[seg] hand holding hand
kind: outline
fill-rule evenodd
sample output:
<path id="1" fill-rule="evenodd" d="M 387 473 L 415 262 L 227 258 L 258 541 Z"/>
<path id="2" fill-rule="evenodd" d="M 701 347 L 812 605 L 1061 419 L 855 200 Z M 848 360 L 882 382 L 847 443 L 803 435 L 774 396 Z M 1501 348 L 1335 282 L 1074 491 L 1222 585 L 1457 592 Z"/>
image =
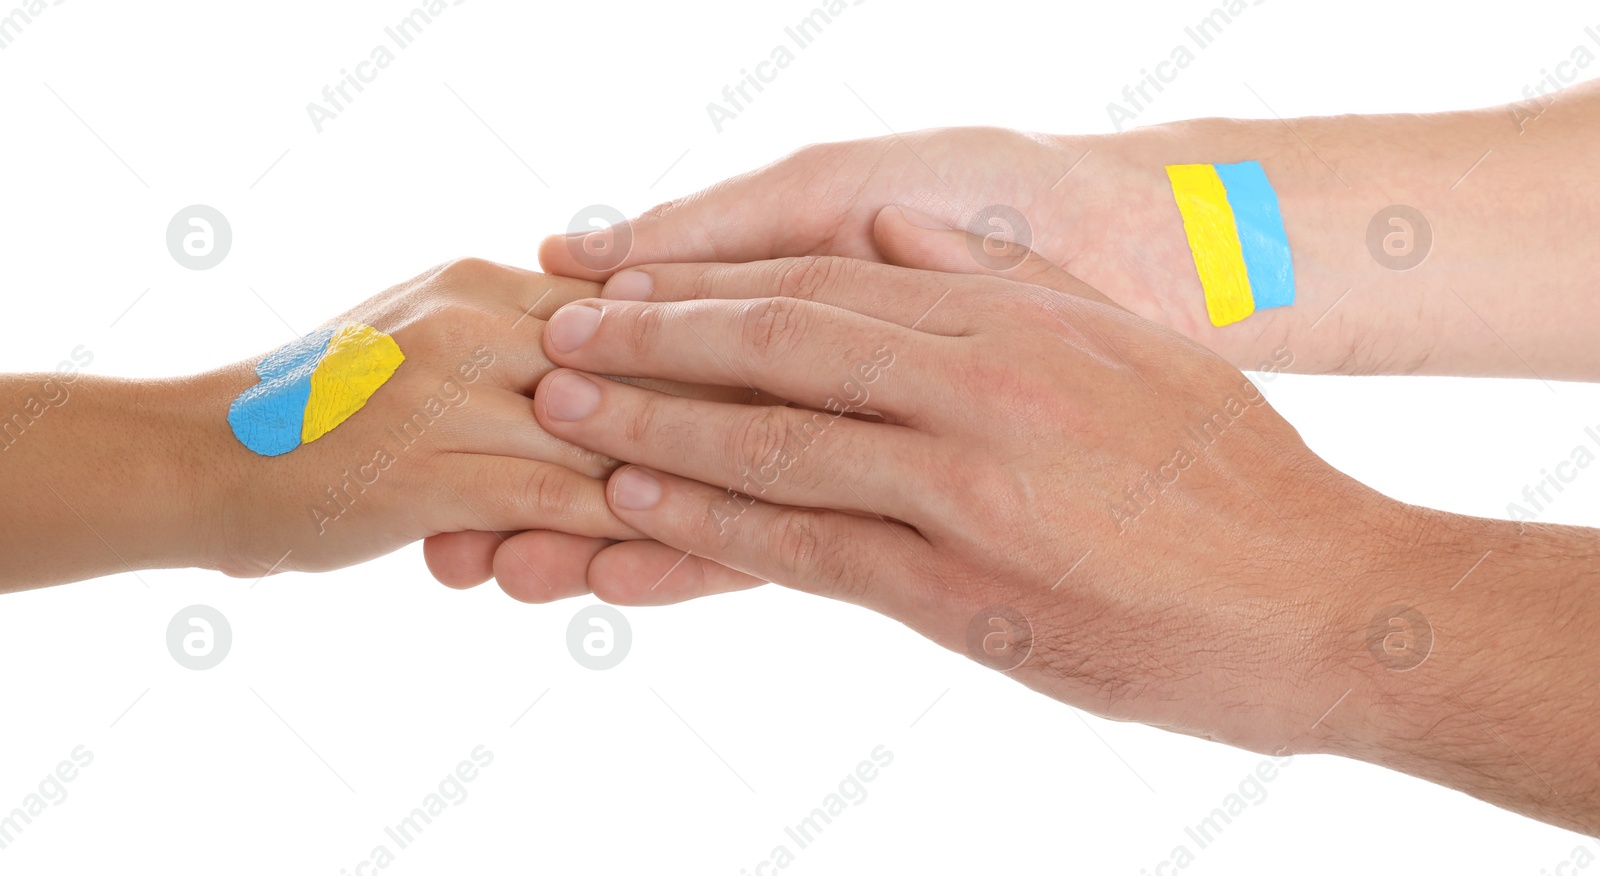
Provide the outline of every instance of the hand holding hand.
<path id="1" fill-rule="evenodd" d="M 602 301 L 576 301 L 553 316 L 544 349 L 561 369 L 540 382 L 534 411 L 551 435 L 634 464 L 613 474 L 607 499 L 619 519 L 653 539 L 606 547 L 587 565 L 588 585 L 606 600 L 627 604 L 686 598 L 766 580 L 870 606 L 1054 696 L 1109 716 L 1147 722 L 1267 752 L 1296 748 L 1335 696 L 1319 672 L 1365 619 L 1353 615 L 1345 582 L 1361 575 L 1366 549 L 1409 512 L 1335 471 L 1311 452 L 1241 373 L 1196 344 L 1101 301 L 1089 288 L 1058 278 L 1068 294 L 988 276 L 952 276 L 823 256 L 733 265 L 653 265 L 614 276 Z M 756 408 L 677 398 L 596 378 L 596 374 L 652 375 L 696 383 L 754 387 L 794 402 L 792 406 Z"/>

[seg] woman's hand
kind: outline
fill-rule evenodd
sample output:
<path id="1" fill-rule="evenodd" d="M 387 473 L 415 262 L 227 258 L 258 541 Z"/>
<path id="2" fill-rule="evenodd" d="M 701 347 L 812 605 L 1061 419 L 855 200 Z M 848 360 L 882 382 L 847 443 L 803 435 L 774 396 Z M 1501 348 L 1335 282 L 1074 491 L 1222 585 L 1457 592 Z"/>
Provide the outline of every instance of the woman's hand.
<path id="1" fill-rule="evenodd" d="M 160 381 L 18 376 L 0 381 L 28 415 L 25 429 L 12 428 L 0 448 L 0 492 L 8 497 L 5 525 L 0 527 L 0 589 L 18 589 L 143 568 L 199 566 L 249 578 L 286 570 L 324 570 L 350 565 L 437 533 L 452 533 L 478 550 L 455 562 L 432 563 L 436 575 L 459 587 L 488 578 L 488 560 L 503 534 L 527 529 L 556 530 L 566 544 L 596 551 L 610 539 L 639 537 L 606 508 L 602 486 L 615 461 L 550 436 L 534 422 L 530 394 L 552 366 L 540 349 L 546 319 L 559 305 L 598 293 L 598 285 L 466 258 L 446 264 L 387 290 L 326 324 L 329 329 L 362 323 L 392 337 L 404 359 L 359 409 L 324 434 L 278 455 L 261 455 L 244 445 L 229 424 L 231 404 L 259 381 L 256 358 L 197 377 Z M 700 390 L 657 382 L 657 388 L 746 401 L 748 390 Z M 548 589 L 531 568 L 519 582 L 530 588 Z"/>
<path id="2" fill-rule="evenodd" d="M 445 264 L 382 293 L 330 321 L 329 325 L 363 322 L 393 336 L 406 360 L 361 410 L 324 437 L 273 459 L 251 454 L 229 435 L 213 401 L 204 412 L 212 422 L 194 427 L 212 440 L 221 459 L 220 500 L 209 531 L 216 535 L 215 564 L 228 574 L 255 576 L 270 568 L 307 570 L 343 567 L 435 533 L 462 530 L 504 531 L 539 526 L 590 536 L 622 537 L 632 533 L 605 510 L 599 482 L 613 466 L 612 460 L 555 439 L 527 421 L 532 390 L 551 366 L 538 347 L 548 316 L 563 303 L 592 293 L 592 285 L 472 259 Z M 212 398 L 230 399 L 257 379 L 248 363 L 201 377 Z"/>

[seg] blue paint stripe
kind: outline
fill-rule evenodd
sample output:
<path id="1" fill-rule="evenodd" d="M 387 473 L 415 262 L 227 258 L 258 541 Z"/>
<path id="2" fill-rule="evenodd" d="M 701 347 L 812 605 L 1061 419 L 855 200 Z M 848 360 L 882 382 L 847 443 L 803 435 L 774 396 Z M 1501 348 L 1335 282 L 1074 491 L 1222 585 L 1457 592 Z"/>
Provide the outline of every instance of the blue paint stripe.
<path id="1" fill-rule="evenodd" d="M 312 374 L 321 360 L 335 329 L 327 328 L 315 332 L 274 351 L 257 364 L 256 369 L 260 382 L 240 394 L 230 406 L 228 420 L 236 437 L 249 449 L 264 456 L 276 456 L 291 451 L 300 444 L 306 405 L 310 395 Z"/>
<path id="2" fill-rule="evenodd" d="M 1213 165 L 1225 187 L 1234 216 L 1256 309 L 1285 306 L 1294 303 L 1294 277 L 1292 260 L 1277 197 L 1260 164 L 1254 160 L 1232 164 Z"/>

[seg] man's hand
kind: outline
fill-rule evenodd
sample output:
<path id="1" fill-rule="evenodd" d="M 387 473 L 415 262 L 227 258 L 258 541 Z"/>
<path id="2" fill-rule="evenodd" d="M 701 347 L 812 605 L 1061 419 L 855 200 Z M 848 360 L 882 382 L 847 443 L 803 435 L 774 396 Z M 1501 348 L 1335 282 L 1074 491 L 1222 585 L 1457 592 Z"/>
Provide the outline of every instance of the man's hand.
<path id="1" fill-rule="evenodd" d="M 650 211 L 618 228 L 545 240 L 540 260 L 551 272 L 601 280 L 626 267 L 656 262 L 744 261 L 802 255 L 848 256 L 937 271 L 992 274 L 1056 288 L 1054 277 L 1070 271 L 1118 305 L 1190 337 L 1241 368 L 1312 372 L 1419 373 L 1585 379 L 1600 376 L 1600 356 L 1587 328 L 1600 318 L 1600 298 L 1590 294 L 1600 257 L 1588 241 L 1600 218 L 1588 146 L 1600 111 L 1600 85 L 1572 89 L 1525 131 L 1515 123 L 1515 107 L 1439 114 L 1252 121 L 1212 118 L 1095 137 L 1035 135 L 997 129 L 943 129 L 805 148 L 777 162 Z M 1278 193 L 1293 253 L 1297 285 L 1295 305 L 1257 312 L 1243 323 L 1212 327 L 1164 168 L 1165 164 L 1260 160 Z M 628 547 L 600 556 L 594 544 L 536 531 L 506 540 L 466 533 L 436 537 L 427 547 L 439 564 L 494 570 L 507 589 L 527 595 L 578 592 L 591 559 L 605 565 Z M 1402 265 L 1386 257 L 1385 217 L 1397 203 L 1419 211 L 1434 224 L 1403 243 L 1419 247 Z M 550 586 L 528 586 L 539 563 Z"/>
<path id="2" fill-rule="evenodd" d="M 1311 452 L 1241 373 L 1188 339 L 1122 311 L 1062 274 L 1050 278 L 1058 291 L 987 276 L 951 276 L 823 256 L 739 265 L 651 265 L 613 277 L 605 300 L 573 302 L 554 315 L 543 344 L 559 369 L 539 384 L 534 411 L 550 434 L 630 464 L 612 475 L 607 498 L 618 519 L 656 541 L 629 541 L 600 550 L 586 566 L 590 589 L 613 603 L 652 603 L 771 581 L 867 606 L 1052 696 L 1114 718 L 1135 720 L 1264 752 L 1333 752 L 1381 763 L 1578 830 L 1600 830 L 1600 772 L 1591 730 L 1600 712 L 1589 690 L 1600 673 L 1600 597 L 1590 585 L 1595 532 L 1456 517 L 1392 501 L 1340 474 Z M 602 373 L 759 388 L 794 404 L 760 408 L 680 398 L 597 378 Z"/>
<path id="3" fill-rule="evenodd" d="M 1410 525 L 1410 512 L 1337 473 L 1312 453 L 1241 373 L 1198 345 L 1114 307 L 1080 284 L 1066 294 L 986 276 L 954 276 L 825 257 L 731 265 L 646 266 L 654 302 L 583 301 L 560 310 L 545 337 L 546 354 L 563 367 L 540 384 L 534 410 L 550 434 L 608 456 L 639 463 L 612 477 L 610 502 L 619 519 L 656 540 L 609 547 L 589 565 L 589 587 L 611 602 L 655 602 L 764 579 L 858 603 L 899 618 L 941 644 L 1002 668 L 1029 685 L 1102 714 L 1153 723 L 1264 751 L 1302 749 L 1319 714 L 1334 699 L 1321 671 L 1359 615 L 1343 582 L 1362 576 L 1376 546 Z M 757 408 L 675 398 L 593 377 L 613 373 L 759 388 L 795 405 Z M 631 270 L 612 279 L 607 296 L 639 288 Z"/>
<path id="4" fill-rule="evenodd" d="M 436 578 L 450 586 L 465 587 L 480 583 L 492 574 L 500 586 L 520 601 L 545 602 L 588 592 L 589 564 L 599 558 L 602 569 L 639 553 L 653 550 L 648 544 L 624 545 L 600 555 L 611 542 L 577 537 L 564 532 L 536 531 L 516 533 L 448 532 L 426 539 L 425 551 Z M 927 269 L 992 274 L 1103 301 L 1107 299 L 1044 258 L 1018 245 L 936 226 L 920 215 L 909 216 L 901 207 L 885 207 L 875 219 L 872 244 L 890 263 Z M 651 588 L 650 598 L 663 603 L 730 589 L 758 586 L 763 581 L 722 571 L 712 576 L 689 576 L 700 568 L 693 566 L 665 587 Z M 632 297 L 648 297 L 648 274 L 628 271 L 611 290 L 616 295 L 628 283 Z M 697 394 L 704 397 L 715 388 L 676 386 L 673 391 L 680 395 Z M 752 393 L 751 402 L 783 402 L 767 393 Z M 982 247 L 990 258 L 972 262 L 970 253 Z M 738 388 L 724 388 L 723 394 L 738 395 Z"/>

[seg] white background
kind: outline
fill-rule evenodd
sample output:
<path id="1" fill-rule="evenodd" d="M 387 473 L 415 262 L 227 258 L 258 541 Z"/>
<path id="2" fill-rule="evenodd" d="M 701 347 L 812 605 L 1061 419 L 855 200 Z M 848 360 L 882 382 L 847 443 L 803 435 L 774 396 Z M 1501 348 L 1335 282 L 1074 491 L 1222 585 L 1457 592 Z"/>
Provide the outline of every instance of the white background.
<path id="1" fill-rule="evenodd" d="M 4 873 L 116 872 L 147 863 L 161 872 L 351 872 L 475 745 L 495 760 L 386 872 L 751 872 L 874 746 L 892 750 L 895 760 L 786 872 L 1151 872 L 1262 758 L 1203 742 L 1080 715 L 863 611 L 772 588 L 675 607 L 629 611 L 635 646 L 616 670 L 581 669 L 565 650 L 565 625 L 585 600 L 540 607 L 517 604 L 491 586 L 460 594 L 431 582 L 416 547 L 344 572 L 247 582 L 186 570 L 121 576 L 0 599 L 0 812 L 16 805 L 80 743 L 95 760 L 0 856 Z M 0 56 L 0 253 L 5 254 L 0 370 L 48 370 L 80 344 L 93 352 L 92 373 L 132 376 L 186 374 L 261 352 L 427 265 L 464 254 L 531 266 L 537 240 L 597 201 L 631 214 L 814 142 L 944 125 L 997 124 L 1055 132 L 1110 131 L 1105 105 L 1168 53 L 1211 2 L 991 4 L 873 0 L 849 8 L 719 135 L 704 106 L 770 52 L 813 3 L 525 3 L 472 0 L 450 8 L 319 135 L 304 109 L 412 8 L 409 0 L 369 3 L 66 2 L 48 8 Z M 1480 16 L 1455 3 L 1269 1 L 1249 9 L 1138 120 L 1283 114 L 1442 110 L 1515 100 L 1600 23 L 1586 3 L 1517 4 Z M 1402 500 L 1495 517 L 1600 422 L 1600 390 L 1534 381 L 1283 378 L 1267 388 L 1272 402 L 1338 467 Z M 1300 757 L 1184 873 L 1369 872 L 1543 873 L 1587 841 L 1433 786 L 1350 761 Z M 232 221 L 234 250 L 217 269 L 191 273 L 166 253 L 167 220 L 193 202 L 216 206 Z M 198 602 L 219 608 L 233 624 L 233 650 L 215 670 L 190 672 L 168 656 L 164 632 L 175 611 Z M 1600 525 L 1600 475 L 1570 486 L 1544 520 Z"/>

